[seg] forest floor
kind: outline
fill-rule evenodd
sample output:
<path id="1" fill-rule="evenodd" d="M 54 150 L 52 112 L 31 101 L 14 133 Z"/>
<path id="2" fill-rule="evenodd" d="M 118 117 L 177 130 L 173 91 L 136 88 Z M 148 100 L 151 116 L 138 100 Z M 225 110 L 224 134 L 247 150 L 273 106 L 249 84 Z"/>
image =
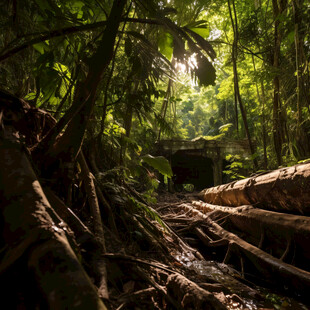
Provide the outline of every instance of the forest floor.
<path id="1" fill-rule="evenodd" d="M 195 283 L 200 287 L 209 291 L 228 309 L 309 309 L 309 305 L 306 305 L 298 299 L 298 294 L 290 292 L 288 288 L 284 289 L 270 284 L 264 276 L 253 269 L 245 270 L 241 256 L 239 261 L 233 260 L 228 263 L 222 263 L 227 260 L 227 252 L 226 247 L 219 244 L 213 246 L 211 238 L 202 232 L 204 225 L 203 220 L 195 211 L 195 206 L 192 202 L 199 202 L 199 192 L 184 192 L 170 193 L 162 190 L 157 197 L 157 203 L 153 206 L 160 215 L 163 221 L 187 244 L 202 255 L 203 259 L 190 259 L 185 255 L 175 255 L 177 262 L 174 262 L 174 266 L 189 279 Z M 226 217 L 214 220 L 221 225 L 226 224 Z M 207 238 L 210 240 L 203 240 Z"/>
<path id="2" fill-rule="evenodd" d="M 143 195 L 137 191 L 143 182 L 126 183 L 122 168 L 98 167 L 99 159 L 87 148 L 80 152 L 75 161 L 69 153 L 42 153 L 43 149 L 49 145 L 58 152 L 57 144 L 46 143 L 44 136 L 55 124 L 55 120 L 43 111 L 30 108 L 26 102 L 13 98 L 12 102 L 5 99 L 8 109 L 0 136 L 0 197 L 2 234 L 0 238 L 0 281 L 5 284 L 2 289 L 2 304 L 10 304 L 10 309 L 55 309 L 59 310 L 74 309 L 118 310 L 125 309 L 143 310 L 202 309 L 309 309 L 310 271 L 309 267 L 310 247 L 310 163 L 301 164 L 208 189 L 203 194 L 184 192 L 172 193 L 158 191 L 156 205 L 149 204 Z M 21 114 L 12 109 L 14 103 L 21 109 Z"/>

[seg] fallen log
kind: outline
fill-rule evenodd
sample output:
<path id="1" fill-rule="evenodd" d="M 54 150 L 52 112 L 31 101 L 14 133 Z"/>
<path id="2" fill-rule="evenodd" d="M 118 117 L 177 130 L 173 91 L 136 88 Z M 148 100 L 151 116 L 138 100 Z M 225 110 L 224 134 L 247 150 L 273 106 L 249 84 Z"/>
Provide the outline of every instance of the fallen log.
<path id="1" fill-rule="evenodd" d="M 255 176 L 245 179 L 207 189 L 203 190 L 199 195 L 201 199 L 208 203 L 219 205 L 235 207 L 245 205 L 254 205 L 260 208 L 274 211 L 285 212 L 308 215 L 310 214 L 310 163 L 305 163 L 286 168 L 282 168 L 268 173 Z"/>
<path id="2" fill-rule="evenodd" d="M 2 231 L 2 239 L 6 246 L 6 252 L 1 261 L 0 274 L 19 261 L 21 257 L 27 262 L 28 268 L 25 272 L 29 271 L 41 295 L 45 300 L 47 308 L 52 309 L 98 309 L 102 310 L 107 309 L 100 299 L 94 286 L 79 262 L 68 241 L 66 234 L 67 227 L 54 211 L 48 201 L 44 193 L 19 140 L 18 134 L 13 127 L 6 126 L 0 139 L 0 160 L 1 164 L 0 183 L 0 205 L 3 224 Z"/>

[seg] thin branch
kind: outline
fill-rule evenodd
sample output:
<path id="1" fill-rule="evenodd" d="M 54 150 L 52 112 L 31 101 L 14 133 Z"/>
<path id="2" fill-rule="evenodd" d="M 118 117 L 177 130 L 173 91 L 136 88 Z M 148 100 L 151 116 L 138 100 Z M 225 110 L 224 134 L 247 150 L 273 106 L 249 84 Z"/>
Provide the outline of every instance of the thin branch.
<path id="1" fill-rule="evenodd" d="M 248 52 L 244 52 L 241 48 L 241 51 L 247 54 L 253 55 L 254 56 L 262 60 L 264 60 L 263 57 L 259 56 L 260 55 L 266 54 L 266 53 L 270 52 L 269 50 L 256 52 L 253 51 L 247 47 L 239 43 L 239 47 L 240 46 L 245 50 Z M 214 40 L 212 41 L 207 41 L 211 44 L 222 44 L 231 46 L 234 44 L 221 40 Z"/>

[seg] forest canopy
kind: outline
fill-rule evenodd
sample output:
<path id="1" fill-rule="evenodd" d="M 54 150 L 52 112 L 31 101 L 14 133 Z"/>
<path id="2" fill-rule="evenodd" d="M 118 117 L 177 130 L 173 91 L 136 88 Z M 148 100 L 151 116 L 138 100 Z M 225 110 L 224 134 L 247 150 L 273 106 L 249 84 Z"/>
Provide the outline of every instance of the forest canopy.
<path id="1" fill-rule="evenodd" d="M 236 139 L 248 138 L 255 167 L 264 169 L 293 164 L 309 156 L 309 106 L 310 102 L 309 85 L 309 1 L 177 1 L 115 1 L 120 16 L 109 22 L 109 15 L 112 10 L 113 1 L 18 1 L 12 0 L 1 6 L 2 32 L 0 38 L 2 48 L 0 53 L 1 87 L 29 101 L 33 106 L 47 110 L 57 119 L 63 119 L 64 127 L 70 119 L 68 111 L 78 110 L 78 103 L 83 95 L 78 93 L 82 84 L 92 94 L 89 102 L 90 109 L 83 118 L 83 130 L 79 131 L 80 139 L 86 133 L 90 140 L 97 140 L 102 147 L 109 148 L 110 155 L 117 164 L 124 164 L 141 154 L 147 154 L 156 140 L 166 138 L 194 139 L 200 136 Z M 82 142 L 77 141 L 77 148 Z"/>

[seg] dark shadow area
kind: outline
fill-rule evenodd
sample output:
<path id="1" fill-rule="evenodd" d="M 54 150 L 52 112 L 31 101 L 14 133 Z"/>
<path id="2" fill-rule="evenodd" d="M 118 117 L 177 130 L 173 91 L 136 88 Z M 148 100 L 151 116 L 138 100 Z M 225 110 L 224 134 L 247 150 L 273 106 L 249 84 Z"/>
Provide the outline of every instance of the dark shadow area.
<path id="1" fill-rule="evenodd" d="M 188 184 L 193 184 L 196 190 L 201 190 L 205 188 L 214 186 L 213 165 L 212 159 L 201 156 L 202 155 L 189 154 L 183 151 L 179 151 L 171 156 L 171 164 L 174 175 L 173 181 L 175 185 Z"/>

